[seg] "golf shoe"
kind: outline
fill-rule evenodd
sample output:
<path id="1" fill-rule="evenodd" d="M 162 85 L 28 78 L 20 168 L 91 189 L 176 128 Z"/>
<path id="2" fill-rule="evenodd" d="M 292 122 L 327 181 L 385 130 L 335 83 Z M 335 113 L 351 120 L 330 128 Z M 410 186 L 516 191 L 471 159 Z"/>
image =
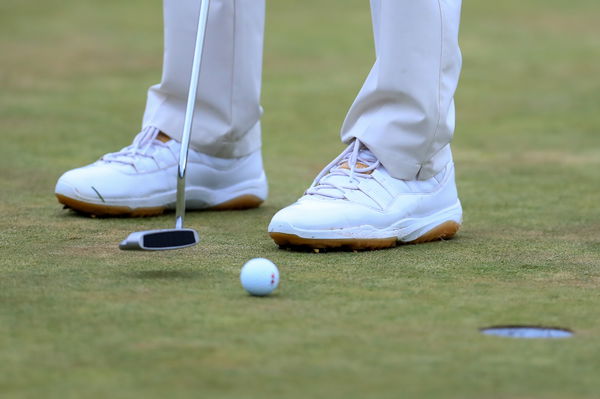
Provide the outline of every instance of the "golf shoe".
<path id="1" fill-rule="evenodd" d="M 268 228 L 269 235 L 281 247 L 307 247 L 315 249 L 336 248 L 356 250 L 386 248 L 402 243 L 419 243 L 452 237 L 458 230 L 462 221 L 462 209 L 456 191 L 453 162 L 449 162 L 442 171 L 430 179 L 409 181 L 393 178 L 379 161 L 359 140 L 355 141 L 320 173 L 310 187 L 298 201 L 275 214 Z"/>
<path id="2" fill-rule="evenodd" d="M 161 133 L 157 128 L 147 127 L 135 137 L 133 143 L 117 152 L 104 155 L 101 159 L 89 165 L 66 172 L 58 180 L 55 190 L 58 201 L 67 207 L 79 212 L 96 216 L 148 216 L 160 214 L 175 207 L 178 161 L 180 143 Z M 267 180 L 263 169 L 260 149 L 242 158 L 227 159 L 208 156 L 190 148 L 186 176 L 186 206 L 187 210 L 202 209 L 216 209 L 221 210 L 254 208 L 258 206 L 267 198 Z"/>

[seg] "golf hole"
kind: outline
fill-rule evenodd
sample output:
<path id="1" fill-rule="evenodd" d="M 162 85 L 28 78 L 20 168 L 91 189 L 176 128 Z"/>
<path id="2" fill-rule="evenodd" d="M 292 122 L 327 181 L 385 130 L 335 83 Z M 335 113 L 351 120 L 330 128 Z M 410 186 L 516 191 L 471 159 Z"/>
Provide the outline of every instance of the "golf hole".
<path id="1" fill-rule="evenodd" d="M 493 326 L 480 329 L 481 334 L 514 338 L 531 339 L 555 339 L 568 338 L 574 335 L 573 331 L 565 328 L 555 327 L 512 325 L 514 326 Z"/>

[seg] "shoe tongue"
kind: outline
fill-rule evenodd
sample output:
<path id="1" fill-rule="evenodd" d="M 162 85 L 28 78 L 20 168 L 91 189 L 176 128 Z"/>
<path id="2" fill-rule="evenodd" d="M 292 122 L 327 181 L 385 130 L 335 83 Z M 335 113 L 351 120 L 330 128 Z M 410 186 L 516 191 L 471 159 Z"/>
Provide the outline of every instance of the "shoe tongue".
<path id="1" fill-rule="evenodd" d="M 369 167 L 369 165 L 367 165 L 361 162 L 357 162 L 356 165 L 355 172 L 357 168 L 358 169 L 364 169 Z M 346 161 L 339 166 L 339 168 L 344 169 L 350 170 L 351 169 L 348 162 Z M 364 172 L 356 171 L 359 173 L 370 174 L 374 171 L 370 170 L 372 171 Z"/>
<path id="2" fill-rule="evenodd" d="M 122 163 L 124 168 L 132 168 L 135 170 L 142 170 L 147 169 L 144 165 L 148 163 L 147 155 L 152 158 L 159 143 L 163 143 L 170 147 L 177 144 L 177 142 L 155 128 L 148 128 L 139 133 L 134 140 L 131 145 L 124 148 L 117 152 L 113 153 L 107 154 L 101 158 L 101 161 Z M 155 160 L 151 160 L 151 165 L 156 164 Z"/>
<path id="3" fill-rule="evenodd" d="M 164 143 L 166 143 L 172 140 L 171 137 L 170 137 L 162 132 L 161 132 L 156 136 L 156 140 L 160 141 Z"/>
<path id="4" fill-rule="evenodd" d="M 324 176 L 321 182 L 335 186 L 333 187 L 325 187 L 321 186 L 320 193 L 334 197 L 340 193 L 340 189 L 334 187 L 337 186 L 342 187 L 348 184 L 349 178 L 348 174 L 338 174 L 332 173 Z M 358 160 L 355 165 L 355 173 L 368 174 L 370 175 L 373 171 L 371 170 L 364 172 L 360 172 L 360 169 L 364 169 L 370 166 Z M 340 169 L 351 170 L 350 166 L 348 162 L 349 161 L 345 161 L 338 166 L 333 168 L 332 171 L 336 168 Z"/>

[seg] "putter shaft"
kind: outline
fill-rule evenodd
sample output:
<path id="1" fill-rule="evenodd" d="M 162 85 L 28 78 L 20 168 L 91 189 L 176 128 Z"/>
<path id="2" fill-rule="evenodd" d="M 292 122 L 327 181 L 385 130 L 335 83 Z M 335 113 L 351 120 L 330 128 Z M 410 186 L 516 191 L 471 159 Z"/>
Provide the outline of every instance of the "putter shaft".
<path id="1" fill-rule="evenodd" d="M 192 66 L 188 96 L 180 149 L 177 179 L 176 214 L 176 221 L 175 228 L 179 229 L 184 227 L 185 201 L 185 181 L 190 139 L 197 94 L 205 36 L 208 17 L 209 5 L 210 0 L 201 0 L 200 12 L 199 16 L 197 33 Z"/>

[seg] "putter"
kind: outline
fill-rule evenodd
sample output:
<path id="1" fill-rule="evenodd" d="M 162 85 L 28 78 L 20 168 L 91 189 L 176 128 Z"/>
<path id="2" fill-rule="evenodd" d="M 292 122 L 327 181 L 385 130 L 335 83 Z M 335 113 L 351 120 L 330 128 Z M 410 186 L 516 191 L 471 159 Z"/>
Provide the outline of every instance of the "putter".
<path id="1" fill-rule="evenodd" d="M 202 57 L 210 0 L 201 0 L 200 10 L 190 83 L 178 165 L 176 203 L 176 219 L 175 228 L 133 232 L 124 240 L 120 243 L 119 248 L 123 250 L 167 250 L 178 249 L 193 246 L 199 242 L 198 233 L 193 229 L 183 227 L 185 211 L 185 179 L 190 138 Z"/>

